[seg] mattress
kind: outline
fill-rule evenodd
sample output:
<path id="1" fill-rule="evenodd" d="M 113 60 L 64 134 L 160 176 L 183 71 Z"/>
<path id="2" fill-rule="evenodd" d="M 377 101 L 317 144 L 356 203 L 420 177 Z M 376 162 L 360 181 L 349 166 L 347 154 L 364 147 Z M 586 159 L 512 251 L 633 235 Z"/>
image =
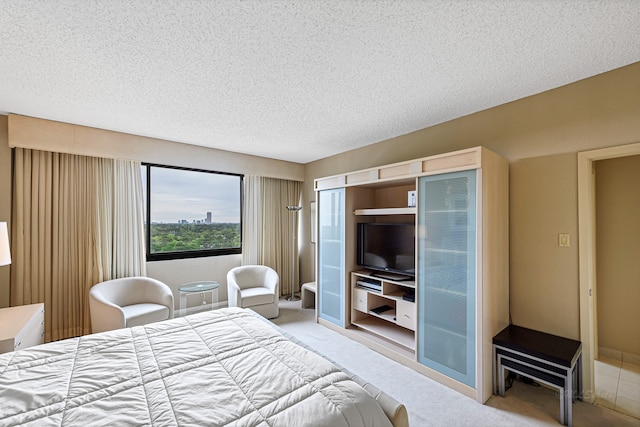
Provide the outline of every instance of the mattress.
<path id="1" fill-rule="evenodd" d="M 227 308 L 146 325 L 73 338 L 0 355 L 0 425 L 68 426 L 130 425 L 151 426 L 368 426 L 390 426 L 391 422 L 376 399 L 346 373 L 322 357 L 296 344 L 242 308 Z"/>

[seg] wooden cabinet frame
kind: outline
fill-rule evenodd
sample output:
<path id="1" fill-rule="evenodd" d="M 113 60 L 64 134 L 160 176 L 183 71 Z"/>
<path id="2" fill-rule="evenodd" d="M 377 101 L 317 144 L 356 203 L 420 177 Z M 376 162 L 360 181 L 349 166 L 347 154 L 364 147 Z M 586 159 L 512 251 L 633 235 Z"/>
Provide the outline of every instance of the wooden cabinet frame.
<path id="1" fill-rule="evenodd" d="M 345 187 L 345 202 L 347 213 L 345 220 L 345 267 L 344 272 L 346 329 L 320 319 L 319 322 L 482 403 L 491 396 L 493 387 L 492 366 L 492 337 L 509 324 L 509 285 L 509 229 L 508 190 L 509 168 L 507 160 L 482 146 L 468 149 L 316 179 L 314 185 L 316 191 Z M 377 295 L 372 292 L 361 293 L 353 283 L 353 273 L 358 276 L 355 258 L 356 222 L 379 221 L 383 215 L 385 221 L 416 222 L 416 207 L 407 207 L 407 191 L 415 191 L 418 177 L 466 170 L 477 170 L 476 178 L 478 205 L 477 214 L 476 302 L 475 333 L 476 387 L 471 387 L 417 362 L 415 347 L 415 333 L 404 325 L 412 325 L 409 313 L 406 324 L 398 324 L 398 302 L 405 302 L 395 299 L 395 320 L 376 319 L 369 311 L 381 301 L 375 298 L 388 298 L 392 293 Z M 398 343 L 397 332 L 408 331 L 409 339 Z M 389 285 L 399 285 L 388 281 L 382 280 Z M 364 303 L 368 311 L 361 311 Z M 366 322 L 376 323 L 376 328 Z M 414 330 L 421 326 L 416 324 Z"/>

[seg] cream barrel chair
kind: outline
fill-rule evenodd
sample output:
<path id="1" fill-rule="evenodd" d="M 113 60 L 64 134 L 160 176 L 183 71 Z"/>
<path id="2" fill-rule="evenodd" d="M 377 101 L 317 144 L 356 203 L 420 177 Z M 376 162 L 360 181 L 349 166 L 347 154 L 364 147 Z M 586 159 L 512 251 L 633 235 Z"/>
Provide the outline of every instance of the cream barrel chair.
<path id="1" fill-rule="evenodd" d="M 248 265 L 232 268 L 227 275 L 228 305 L 232 307 L 250 308 L 264 317 L 268 319 L 278 317 L 279 313 L 279 277 L 276 271 L 269 267 L 260 265 Z"/>
<path id="2" fill-rule="evenodd" d="M 93 333 L 141 325 L 173 318 L 174 314 L 174 302 L 172 290 L 165 284 L 157 280 L 146 277 L 129 277 L 105 281 L 94 285 L 91 289 L 89 295 L 91 321 Z"/>

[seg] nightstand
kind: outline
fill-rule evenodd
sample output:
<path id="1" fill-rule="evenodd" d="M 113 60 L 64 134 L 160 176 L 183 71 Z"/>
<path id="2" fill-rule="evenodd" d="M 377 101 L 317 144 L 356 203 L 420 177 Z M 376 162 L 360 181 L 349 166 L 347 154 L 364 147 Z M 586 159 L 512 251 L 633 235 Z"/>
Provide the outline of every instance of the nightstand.
<path id="1" fill-rule="evenodd" d="M 34 304 L 4 308 L 0 309 L 0 353 L 4 353 L 17 350 L 44 343 L 44 303 Z"/>

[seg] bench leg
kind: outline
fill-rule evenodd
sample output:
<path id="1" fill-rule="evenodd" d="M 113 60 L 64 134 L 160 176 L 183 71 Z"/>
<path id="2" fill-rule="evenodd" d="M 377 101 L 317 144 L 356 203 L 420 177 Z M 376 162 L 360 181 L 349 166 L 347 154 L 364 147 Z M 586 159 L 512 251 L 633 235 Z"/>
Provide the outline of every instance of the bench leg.
<path id="1" fill-rule="evenodd" d="M 560 424 L 564 425 L 568 425 L 566 423 L 567 416 L 566 418 L 567 404 L 567 390 L 563 387 L 559 388 L 560 396 Z"/>
<path id="2" fill-rule="evenodd" d="M 501 360 L 501 356 L 498 356 L 498 387 L 499 395 L 503 397 L 505 396 L 505 374 L 507 370 L 507 369 L 502 366 Z"/>
<path id="3" fill-rule="evenodd" d="M 496 351 L 495 346 L 492 346 L 492 380 L 494 381 L 493 388 L 493 394 L 496 395 L 498 394 L 498 380 L 496 377 L 497 371 L 496 362 Z"/>
<path id="4" fill-rule="evenodd" d="M 314 291 L 310 290 L 303 285 L 301 289 L 301 292 L 302 308 L 313 308 L 315 305 L 315 295 L 316 295 Z"/>
<path id="5" fill-rule="evenodd" d="M 583 373 L 582 364 L 582 354 L 580 354 L 576 363 L 576 393 L 577 393 L 576 397 L 577 399 L 582 401 L 583 399 L 583 386 L 582 377 Z"/>

